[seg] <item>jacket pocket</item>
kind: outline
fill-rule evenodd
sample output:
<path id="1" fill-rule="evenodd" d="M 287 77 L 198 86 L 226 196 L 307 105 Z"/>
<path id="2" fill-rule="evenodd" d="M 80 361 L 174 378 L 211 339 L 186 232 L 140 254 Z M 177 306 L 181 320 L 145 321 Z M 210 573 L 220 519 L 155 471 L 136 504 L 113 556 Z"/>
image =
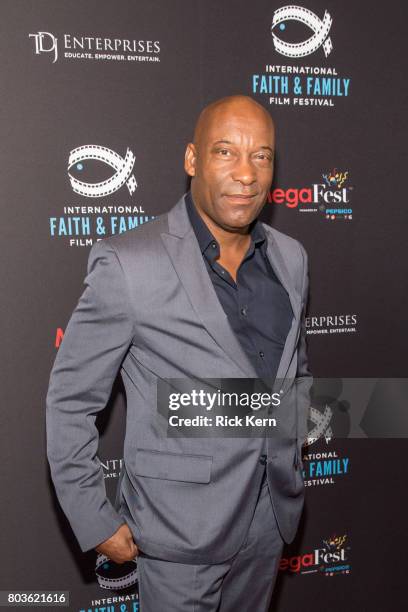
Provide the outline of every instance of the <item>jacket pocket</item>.
<path id="1" fill-rule="evenodd" d="M 184 482 L 203 483 L 209 483 L 211 479 L 211 472 L 213 457 L 209 455 L 182 454 L 164 451 L 149 449 L 137 448 L 136 453 L 134 474 L 138 476 L 167 480 L 172 480 Z"/>

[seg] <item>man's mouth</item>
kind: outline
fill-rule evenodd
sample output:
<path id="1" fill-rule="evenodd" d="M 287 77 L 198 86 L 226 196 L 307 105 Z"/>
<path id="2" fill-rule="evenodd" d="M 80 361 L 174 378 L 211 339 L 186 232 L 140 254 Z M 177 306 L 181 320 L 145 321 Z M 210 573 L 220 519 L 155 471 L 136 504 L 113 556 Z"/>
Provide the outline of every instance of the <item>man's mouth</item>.
<path id="1" fill-rule="evenodd" d="M 256 194 L 225 194 L 225 197 L 230 200 L 234 200 L 240 202 L 240 201 L 244 203 L 251 200 L 258 195 Z"/>

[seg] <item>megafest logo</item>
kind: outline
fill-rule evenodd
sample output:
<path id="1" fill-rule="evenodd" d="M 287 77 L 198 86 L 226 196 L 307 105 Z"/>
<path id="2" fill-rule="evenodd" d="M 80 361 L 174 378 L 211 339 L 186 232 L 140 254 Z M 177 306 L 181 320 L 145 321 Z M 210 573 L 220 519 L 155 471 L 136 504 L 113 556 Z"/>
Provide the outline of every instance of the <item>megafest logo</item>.
<path id="1" fill-rule="evenodd" d="M 332 35 L 333 17 L 326 9 L 321 17 L 305 7 L 296 5 L 288 5 L 276 9 L 273 14 L 271 26 L 271 48 L 273 61 L 277 61 L 277 57 L 281 56 L 284 60 L 279 63 L 267 63 L 259 73 L 252 74 L 251 81 L 252 94 L 257 94 L 267 97 L 269 105 L 305 107 L 334 107 L 338 100 L 347 99 L 350 94 L 351 78 L 340 75 L 334 65 L 313 65 L 313 59 L 316 63 L 331 57 L 335 48 Z M 304 57 L 308 57 L 308 65 L 300 62 Z"/>
<path id="2" fill-rule="evenodd" d="M 67 60 L 117 61 L 142 62 L 160 62 L 160 40 L 142 40 L 104 37 L 92 35 L 88 36 L 82 36 L 66 33 L 59 39 L 52 33 L 45 31 L 40 31 L 28 35 L 34 42 L 34 51 L 36 55 L 45 55 L 54 64 L 61 57 Z"/>
<path id="3" fill-rule="evenodd" d="M 311 551 L 300 555 L 282 557 L 280 561 L 279 570 L 289 572 L 293 574 L 322 574 L 328 577 L 341 574 L 350 574 L 351 570 L 350 553 L 351 548 L 349 542 L 348 534 L 344 534 L 338 535 L 334 534 L 322 542 L 322 545 L 315 548 Z"/>
<path id="4" fill-rule="evenodd" d="M 62 207 L 62 214 L 50 217 L 49 222 L 50 237 L 55 238 L 65 238 L 70 246 L 91 246 L 94 242 L 107 236 L 125 232 L 151 220 L 155 216 L 146 214 L 142 204 L 138 202 L 134 202 L 138 185 L 135 175 L 135 153 L 128 147 L 123 155 L 105 146 L 93 144 L 76 147 L 68 153 L 67 174 L 72 191 L 80 197 L 80 201 L 67 204 Z M 111 198 L 112 194 L 118 194 L 125 202 L 112 202 Z"/>
<path id="5" fill-rule="evenodd" d="M 339 220 L 351 221 L 353 217 L 353 210 L 351 201 L 354 188 L 349 182 L 349 171 L 333 168 L 326 172 L 322 173 L 320 181 L 312 184 L 310 186 L 282 188 L 274 188 L 268 195 L 268 202 L 272 204 L 282 205 L 290 209 L 296 209 L 300 212 L 305 213 L 320 213 L 325 219 L 330 221 Z"/>

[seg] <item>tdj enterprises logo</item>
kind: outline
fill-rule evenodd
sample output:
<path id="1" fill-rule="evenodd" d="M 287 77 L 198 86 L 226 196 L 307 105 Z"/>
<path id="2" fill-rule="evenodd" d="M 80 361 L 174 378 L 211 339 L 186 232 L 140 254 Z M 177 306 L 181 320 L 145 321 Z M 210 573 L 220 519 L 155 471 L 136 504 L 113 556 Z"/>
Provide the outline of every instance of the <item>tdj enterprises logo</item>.
<path id="1" fill-rule="evenodd" d="M 279 53 L 287 57 L 294 58 L 304 57 L 313 53 L 322 47 L 326 57 L 331 53 L 333 46 L 329 33 L 332 25 L 332 18 L 326 10 L 322 20 L 313 12 L 303 7 L 290 5 L 277 9 L 274 14 L 271 29 L 275 50 Z M 305 24 L 313 31 L 313 35 L 302 42 L 296 43 L 285 42 L 277 36 L 274 30 L 278 28 L 282 33 L 286 28 L 286 22 L 295 21 Z"/>
<path id="2" fill-rule="evenodd" d="M 296 208 L 301 212 L 320 212 L 328 220 L 334 220 L 338 219 L 351 220 L 353 216 L 353 210 L 351 204 L 351 193 L 355 187 L 348 185 L 349 171 L 340 171 L 336 168 L 322 174 L 322 182 L 315 183 L 308 187 L 281 189 L 283 188 L 276 188 L 271 191 L 268 197 L 269 203 L 278 204 L 283 204 L 288 208 Z"/>
<path id="3" fill-rule="evenodd" d="M 124 158 L 111 149 L 98 145 L 86 145 L 81 147 L 76 148 L 70 152 L 68 162 L 68 175 L 74 192 L 83 196 L 94 198 L 107 196 L 117 191 L 126 183 L 130 196 L 135 192 L 137 185 L 135 177 L 132 173 L 135 162 L 135 155 L 128 147 Z M 109 178 L 101 182 L 95 183 L 90 183 L 79 180 L 69 172 L 71 168 L 75 167 L 77 171 L 81 172 L 84 167 L 83 162 L 90 160 L 95 160 L 100 161 L 109 166 L 115 170 L 115 174 Z"/>
<path id="4" fill-rule="evenodd" d="M 114 479 L 119 478 L 120 471 L 123 465 L 123 457 L 118 459 L 111 459 L 99 460 L 103 470 L 104 479 Z"/>
<path id="5" fill-rule="evenodd" d="M 59 59 L 58 46 L 61 44 L 63 50 L 62 55 L 64 59 L 129 61 L 138 62 L 160 62 L 160 40 L 142 40 L 128 39 L 117 37 L 111 38 L 92 35 L 86 36 L 64 33 L 60 43 L 55 35 L 45 30 L 27 35 L 34 40 L 36 55 L 46 54 L 52 58 L 52 64 Z"/>
<path id="6" fill-rule="evenodd" d="M 53 64 L 57 61 L 58 57 L 58 53 L 57 38 L 52 34 L 48 32 L 43 32 L 41 31 L 35 34 L 29 34 L 29 37 L 35 39 L 35 53 L 38 55 L 42 53 L 50 53 L 54 55 Z"/>
<path id="7" fill-rule="evenodd" d="M 338 536 L 334 535 L 323 541 L 323 546 L 319 547 L 308 553 L 289 557 L 282 557 L 279 566 L 280 571 L 288 571 L 299 574 L 311 574 L 322 573 L 326 576 L 332 576 L 340 574 L 350 574 L 351 570 L 351 565 L 349 560 L 350 554 L 350 547 L 347 543 L 347 534 Z"/>
<path id="8" fill-rule="evenodd" d="M 314 314 L 306 317 L 305 322 L 307 335 L 317 335 L 322 336 L 330 334 L 345 334 L 356 333 L 358 330 L 358 314 L 350 313 L 343 314 L 325 313 L 323 314 Z"/>

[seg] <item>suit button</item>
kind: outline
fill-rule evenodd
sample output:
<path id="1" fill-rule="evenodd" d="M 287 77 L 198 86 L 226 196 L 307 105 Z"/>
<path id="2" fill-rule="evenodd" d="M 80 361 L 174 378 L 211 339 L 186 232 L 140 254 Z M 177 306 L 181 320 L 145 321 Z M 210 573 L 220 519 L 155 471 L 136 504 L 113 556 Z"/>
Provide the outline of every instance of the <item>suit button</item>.
<path id="1" fill-rule="evenodd" d="M 266 454 L 262 454 L 260 457 L 259 462 L 262 465 L 266 465 L 267 461 L 267 456 Z"/>

